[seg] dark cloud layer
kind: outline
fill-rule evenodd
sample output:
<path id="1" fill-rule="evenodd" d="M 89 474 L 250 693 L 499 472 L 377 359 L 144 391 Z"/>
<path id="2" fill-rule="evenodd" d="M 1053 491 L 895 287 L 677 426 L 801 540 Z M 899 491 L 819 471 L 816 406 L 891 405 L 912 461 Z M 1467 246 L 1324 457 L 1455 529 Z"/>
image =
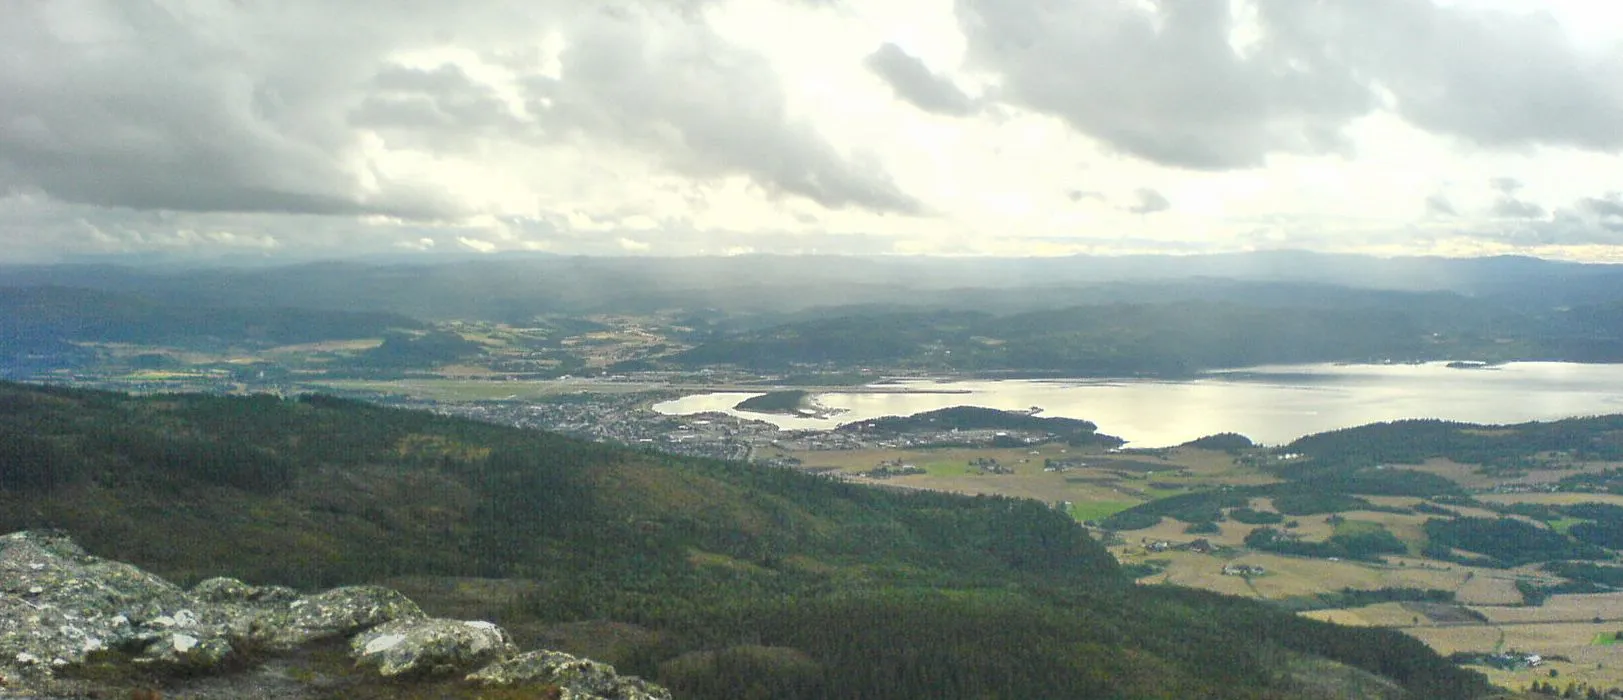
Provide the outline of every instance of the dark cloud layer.
<path id="1" fill-rule="evenodd" d="M 367 70 L 355 54 L 379 47 L 372 33 L 341 20 L 319 23 L 292 10 L 266 19 L 262 31 L 274 34 L 289 28 L 276 21 L 293 22 L 304 41 L 281 47 L 259 46 L 238 17 L 212 16 L 147 2 L 111 3 L 18 3 L 7 5 L 0 28 L 0 95 L 0 184 L 12 190 L 38 189 L 66 201 L 144 209 L 269 211 L 349 214 L 375 212 L 406 216 L 435 215 L 445 210 L 433 194 L 387 181 L 364 187 L 352 137 L 342 128 L 339 107 L 348 96 L 349 82 Z M 337 50 L 339 34 L 348 36 L 343 50 Z"/>
<path id="2" fill-rule="evenodd" d="M 826 206 L 914 212 L 919 206 L 873 164 L 849 162 L 808 126 L 788 118 L 778 78 L 763 59 L 719 38 L 690 7 L 588 6 L 547 0 L 523 5 L 346 2 L 339 4 L 290 2 L 261 6 L 177 6 L 155 0 L 78 3 L 24 2 L 1 9 L 0 13 L 0 191 L 39 191 L 64 201 L 141 209 L 391 215 L 410 218 L 456 217 L 466 213 L 446 195 L 411 183 L 391 181 L 367 159 L 365 134 L 376 130 L 388 145 L 441 153 L 473 150 L 482 139 L 543 146 L 569 139 L 603 142 L 629 140 L 661 162 L 693 176 L 744 175 L 769 191 L 807 197 Z M 546 98 L 552 105 L 523 115 L 453 65 L 416 69 L 396 63 L 395 54 L 456 45 L 489 52 L 514 43 L 531 45 L 548 30 L 563 32 L 568 43 L 561 80 L 528 79 L 533 107 Z"/>
<path id="3" fill-rule="evenodd" d="M 977 103 L 948 79 L 933 72 L 918 58 L 907 53 L 896 44 L 886 43 L 866 58 L 865 65 L 888 84 L 899 98 L 924 111 L 951 116 L 967 116 L 977 111 Z"/>
<path id="4" fill-rule="evenodd" d="M 1446 5 L 1426 0 L 1323 0 L 1311 4 L 1288 0 L 1264 0 L 1265 13 L 1273 30 L 1298 42 L 1331 46 L 1344 60 L 1347 69 L 1370 76 L 1370 82 L 1391 92 L 1397 112 L 1419 127 L 1491 146 L 1561 145 L 1609 152 L 1623 146 L 1623 55 L 1614 50 L 1590 53 L 1576 45 L 1569 34 L 1549 15 L 1513 13 L 1471 5 Z"/>
<path id="5" fill-rule="evenodd" d="M 1274 151 L 1321 152 L 1345 147 L 1338 130 L 1351 117 L 1368 111 L 1374 104 L 1367 89 L 1321 51 L 1274 42 L 1262 46 L 1255 56 L 1241 56 L 1228 43 L 1231 21 L 1226 2 L 1160 2 L 1157 14 L 1114 0 L 1081 0 L 1061 4 L 1040 0 L 958 0 L 958 13 L 970 44 L 971 63 L 1000 72 L 1006 81 L 1001 99 L 1061 117 L 1074 128 L 1123 151 L 1163 164 L 1203 169 L 1255 166 Z"/>
<path id="6" fill-rule="evenodd" d="M 1348 150 L 1342 131 L 1350 121 L 1383 106 L 1383 99 L 1401 116 L 1423 129 L 1493 147 L 1551 144 L 1606 151 L 1623 148 L 1623 51 L 1592 55 L 1579 47 L 1546 15 L 1525 16 L 1477 6 L 1446 6 L 1427 0 L 1257 0 L 1259 37 L 1249 45 L 1235 46 L 1234 2 L 1157 0 L 1146 3 L 1095 0 L 1055 3 L 1044 0 L 956 0 L 960 23 L 969 39 L 972 65 L 1002 74 L 1006 84 L 1000 99 L 1060 117 L 1074 128 L 1120 150 L 1161 164 L 1200 169 L 1255 167 L 1275 152 L 1320 153 Z"/>
<path id="7" fill-rule="evenodd" d="M 1483 237 L 1518 246 L 1574 246 L 1595 245 L 1612 246 L 1623 245 L 1623 193 L 1611 192 L 1598 197 L 1583 197 L 1551 211 L 1532 203 L 1501 199 L 1492 206 L 1493 212 L 1500 220 L 1481 233 Z"/>

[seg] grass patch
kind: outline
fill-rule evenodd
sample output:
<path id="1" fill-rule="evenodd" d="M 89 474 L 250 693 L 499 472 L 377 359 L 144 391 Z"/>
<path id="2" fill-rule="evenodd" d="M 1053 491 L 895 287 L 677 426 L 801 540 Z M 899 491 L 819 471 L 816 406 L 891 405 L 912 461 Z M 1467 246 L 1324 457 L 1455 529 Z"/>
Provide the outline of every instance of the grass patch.
<path id="1" fill-rule="evenodd" d="M 1157 499 L 1165 498 L 1190 492 L 1190 489 L 1171 489 L 1150 487 L 1140 490 L 1152 500 Z"/>
<path id="2" fill-rule="evenodd" d="M 1550 529 L 1555 531 L 1564 535 L 1569 534 L 1570 528 L 1577 524 L 1591 521 L 1580 518 L 1562 518 L 1548 522 Z"/>
<path id="3" fill-rule="evenodd" d="M 915 465 L 922 468 L 931 476 L 962 476 L 968 474 L 980 473 L 970 467 L 968 461 L 963 459 L 949 459 L 943 460 L 921 461 Z"/>
<path id="4" fill-rule="evenodd" d="M 1618 644 L 1623 638 L 1619 638 L 1619 632 L 1604 632 L 1597 634 L 1591 642 L 1591 646 L 1612 646 Z"/>
<path id="5" fill-rule="evenodd" d="M 1072 517 L 1080 522 L 1102 519 L 1138 504 L 1133 501 L 1090 501 L 1073 503 L 1069 511 Z"/>
<path id="6" fill-rule="evenodd" d="M 1344 536 L 1355 536 L 1376 534 L 1387 529 L 1380 523 L 1371 521 L 1347 519 L 1336 524 L 1333 535 Z"/>

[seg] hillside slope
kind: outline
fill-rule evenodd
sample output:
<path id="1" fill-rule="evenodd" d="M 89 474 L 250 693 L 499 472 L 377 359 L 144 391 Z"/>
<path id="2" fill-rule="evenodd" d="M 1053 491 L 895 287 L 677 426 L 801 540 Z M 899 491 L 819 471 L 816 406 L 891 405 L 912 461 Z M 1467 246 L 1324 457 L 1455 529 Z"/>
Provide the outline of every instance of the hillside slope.
<path id="1" fill-rule="evenodd" d="M 878 490 L 788 471 L 632 451 L 533 432 L 324 398 L 164 396 L 141 397 L 0 383 L 0 531 L 63 527 L 94 553 L 126 560 L 183 583 L 224 573 L 258 583 L 312 588 L 409 576 L 524 578 L 523 593 L 491 602 L 487 615 L 509 625 L 613 621 L 648 632 L 615 665 L 673 688 L 678 697 L 1324 698 L 1324 687 L 1292 672 L 1333 662 L 1385 677 L 1404 698 L 1471 698 L 1491 692 L 1478 675 L 1456 669 L 1410 638 L 1387 631 L 1336 628 L 1247 601 L 1169 587 L 1135 588 L 1122 579 L 1109 555 L 1069 519 L 1037 502 Z"/>

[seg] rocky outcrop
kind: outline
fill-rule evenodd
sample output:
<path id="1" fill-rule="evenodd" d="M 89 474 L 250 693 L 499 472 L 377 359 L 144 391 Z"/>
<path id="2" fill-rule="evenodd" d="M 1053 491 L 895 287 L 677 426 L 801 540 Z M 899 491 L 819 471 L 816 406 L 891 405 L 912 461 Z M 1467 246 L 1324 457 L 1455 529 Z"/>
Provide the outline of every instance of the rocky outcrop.
<path id="1" fill-rule="evenodd" d="M 415 675 L 444 675 L 468 672 L 490 663 L 512 656 L 517 650 L 502 629 L 490 622 L 432 619 L 428 620 L 397 620 L 381 625 L 353 638 L 351 648 L 357 664 L 374 668 L 384 677 Z"/>
<path id="2" fill-rule="evenodd" d="M 563 697 L 632 700 L 670 698 L 665 690 L 637 679 L 618 676 L 611 667 L 552 651 L 519 655 L 506 632 L 490 622 L 432 619 L 397 590 L 373 586 L 343 587 L 308 596 L 280 586 L 254 586 L 229 578 L 208 579 L 187 591 L 134 566 L 91 556 L 60 531 L 29 531 L 0 536 L 0 697 L 50 697 L 62 686 L 57 681 L 91 665 L 126 664 L 141 671 L 190 678 L 206 677 L 230 667 L 250 666 L 325 640 L 346 639 L 356 668 L 375 677 L 465 679 L 468 684 L 556 687 Z"/>
<path id="3" fill-rule="evenodd" d="M 620 677 L 612 666 L 553 651 L 542 650 L 530 652 L 490 665 L 468 676 L 468 680 L 489 686 L 554 685 L 574 693 L 574 697 L 613 700 L 667 700 L 671 697 L 668 691 L 635 677 Z"/>

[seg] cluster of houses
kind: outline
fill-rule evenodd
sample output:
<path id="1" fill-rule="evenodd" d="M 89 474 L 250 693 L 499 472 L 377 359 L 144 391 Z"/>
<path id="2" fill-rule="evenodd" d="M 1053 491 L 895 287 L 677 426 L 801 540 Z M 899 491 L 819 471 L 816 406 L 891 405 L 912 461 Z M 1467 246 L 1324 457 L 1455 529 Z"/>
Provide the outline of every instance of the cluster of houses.
<path id="1" fill-rule="evenodd" d="M 983 474 L 1013 474 L 1015 470 L 1005 465 L 995 458 L 980 457 L 969 460 L 968 463 L 971 470 L 978 470 Z"/>
<path id="2" fill-rule="evenodd" d="M 1156 553 L 1171 551 L 1190 551 L 1203 554 L 1211 554 L 1218 548 L 1205 538 L 1198 538 L 1188 543 L 1174 543 L 1162 540 L 1152 542 L 1144 541 L 1143 545 L 1147 552 Z"/>
<path id="3" fill-rule="evenodd" d="M 1087 464 L 1084 460 L 1077 458 L 1062 458 L 1058 459 L 1050 458 L 1045 458 L 1043 472 L 1064 472 L 1073 469 L 1085 468 Z"/>
<path id="4" fill-rule="evenodd" d="M 1245 577 L 1260 576 L 1266 573 L 1265 568 L 1259 565 L 1231 564 L 1225 564 L 1222 569 L 1222 574 L 1226 576 L 1240 576 Z"/>
<path id="5" fill-rule="evenodd" d="M 1494 668 L 1515 671 L 1543 666 L 1544 660 L 1541 655 L 1514 651 L 1509 651 L 1483 655 L 1480 660 L 1484 664 Z"/>
<path id="6" fill-rule="evenodd" d="M 884 479 L 896 476 L 902 476 L 920 474 L 925 474 L 926 470 L 911 464 L 905 463 L 900 460 L 883 460 L 875 468 L 859 473 L 858 476 L 873 479 Z"/>

